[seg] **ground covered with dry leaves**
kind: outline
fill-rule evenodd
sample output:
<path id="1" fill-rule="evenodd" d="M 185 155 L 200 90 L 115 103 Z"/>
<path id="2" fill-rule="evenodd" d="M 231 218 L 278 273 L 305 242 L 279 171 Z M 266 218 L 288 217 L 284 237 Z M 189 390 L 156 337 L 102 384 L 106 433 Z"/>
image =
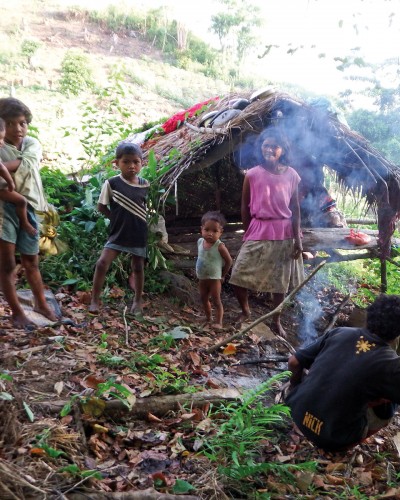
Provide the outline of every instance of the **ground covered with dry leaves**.
<path id="1" fill-rule="evenodd" d="M 250 498 L 269 499 L 400 498 L 398 421 L 348 454 L 329 455 L 318 450 L 294 430 L 289 418 L 269 430 L 259 448 L 259 461 L 288 465 L 315 461 L 315 471 L 293 470 L 286 476 L 271 472 L 238 482 L 221 473 L 218 462 L 212 461 L 203 453 L 206 441 L 215 430 L 213 419 L 219 417 L 215 409 L 221 401 L 237 399 L 238 393 L 254 388 L 272 375 L 284 372 L 291 345 L 295 346 L 305 304 L 300 298 L 285 309 L 283 322 L 289 333 L 289 342 L 280 341 L 262 324 L 240 338 L 211 353 L 211 348 L 219 341 L 240 330 L 240 326 L 234 324 L 234 302 L 229 289 L 225 290 L 226 328 L 221 332 L 202 326 L 200 309 L 183 305 L 169 295 L 147 295 L 143 318 L 130 317 L 125 306 L 128 301 L 122 290 L 114 289 L 98 317 L 87 314 L 88 293 L 62 290 L 56 295 L 64 314 L 64 323 L 30 332 L 13 329 L 7 318 L 8 310 L 4 301 L 0 301 L 1 380 L 0 385 L 0 499 L 7 499 L 169 499 L 186 498 L 211 499 Z M 321 333 L 344 298 L 330 287 L 310 291 L 319 303 L 322 313 L 315 325 Z M 252 296 L 254 319 L 268 311 L 269 304 L 263 296 Z M 345 324 L 352 306 L 348 304 L 336 318 L 337 324 Z M 279 399 L 279 386 L 269 397 L 269 405 Z M 264 358 L 274 359 L 269 362 L 258 362 Z"/>

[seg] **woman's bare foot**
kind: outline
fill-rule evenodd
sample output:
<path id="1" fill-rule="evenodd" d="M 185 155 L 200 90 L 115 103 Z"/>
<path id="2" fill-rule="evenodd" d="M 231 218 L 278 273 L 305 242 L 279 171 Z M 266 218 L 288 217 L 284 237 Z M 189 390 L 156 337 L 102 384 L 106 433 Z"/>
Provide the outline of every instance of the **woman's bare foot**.
<path id="1" fill-rule="evenodd" d="M 273 332 L 274 333 L 285 339 L 287 339 L 287 334 L 286 332 L 279 321 L 275 321 L 271 323 L 270 327 Z"/>
<path id="2" fill-rule="evenodd" d="M 37 233 L 38 232 L 36 228 L 35 228 L 28 222 L 24 223 L 23 221 L 21 224 L 21 228 L 25 231 L 32 236 L 35 236 Z"/>
<path id="3" fill-rule="evenodd" d="M 33 310 L 38 313 L 45 317 L 51 321 L 57 322 L 60 319 L 53 310 L 49 307 L 43 307 L 35 306 Z"/>
<path id="4" fill-rule="evenodd" d="M 250 310 L 246 311 L 242 311 L 236 318 L 234 322 L 235 323 L 239 324 L 250 320 L 251 316 L 251 314 Z"/>

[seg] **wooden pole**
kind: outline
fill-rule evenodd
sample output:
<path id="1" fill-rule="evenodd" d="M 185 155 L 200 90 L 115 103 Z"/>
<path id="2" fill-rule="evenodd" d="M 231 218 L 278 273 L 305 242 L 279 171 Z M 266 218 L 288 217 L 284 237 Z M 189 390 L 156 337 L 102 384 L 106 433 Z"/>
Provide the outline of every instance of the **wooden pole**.
<path id="1" fill-rule="evenodd" d="M 381 260 L 381 288 L 380 286 L 381 293 L 386 293 L 387 291 L 387 263 L 385 259 L 383 260 Z"/>

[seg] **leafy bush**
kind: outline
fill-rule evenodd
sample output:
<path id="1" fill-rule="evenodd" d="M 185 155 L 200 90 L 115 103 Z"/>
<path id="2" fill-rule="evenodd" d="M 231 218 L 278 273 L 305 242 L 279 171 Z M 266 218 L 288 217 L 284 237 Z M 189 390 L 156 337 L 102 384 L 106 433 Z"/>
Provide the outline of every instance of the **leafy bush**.
<path id="1" fill-rule="evenodd" d="M 26 39 L 25 41 L 24 39 L 21 45 L 21 54 L 29 59 L 31 57 L 35 54 L 40 47 L 40 42 L 33 40 Z"/>
<path id="2" fill-rule="evenodd" d="M 73 51 L 68 51 L 63 60 L 61 66 L 61 78 L 59 83 L 60 87 L 60 92 L 66 95 L 70 95 L 71 94 L 76 96 L 84 91 L 93 89 L 95 85 L 89 59 L 83 54 Z"/>

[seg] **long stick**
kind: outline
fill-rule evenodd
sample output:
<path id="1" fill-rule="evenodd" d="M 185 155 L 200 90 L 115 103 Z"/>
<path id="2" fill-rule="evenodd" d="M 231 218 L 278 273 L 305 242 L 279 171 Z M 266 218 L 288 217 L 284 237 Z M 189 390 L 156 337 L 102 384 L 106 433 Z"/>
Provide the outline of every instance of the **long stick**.
<path id="1" fill-rule="evenodd" d="M 282 302 L 275 309 L 268 313 L 260 317 L 249 325 L 240 331 L 215 345 L 209 348 L 204 352 L 211 353 L 217 350 L 221 347 L 238 338 L 242 336 L 253 328 L 258 324 L 262 322 L 272 316 L 276 314 L 281 312 L 284 307 L 297 293 L 325 264 L 327 260 L 324 260 L 310 273 L 304 281 L 292 290 Z"/>
<path id="2" fill-rule="evenodd" d="M 331 329 L 332 329 L 335 323 L 340 312 L 344 307 L 350 300 L 351 296 L 349 293 L 343 300 L 339 305 L 336 310 L 331 319 L 328 325 L 325 329 L 323 333 L 325 333 Z"/>

